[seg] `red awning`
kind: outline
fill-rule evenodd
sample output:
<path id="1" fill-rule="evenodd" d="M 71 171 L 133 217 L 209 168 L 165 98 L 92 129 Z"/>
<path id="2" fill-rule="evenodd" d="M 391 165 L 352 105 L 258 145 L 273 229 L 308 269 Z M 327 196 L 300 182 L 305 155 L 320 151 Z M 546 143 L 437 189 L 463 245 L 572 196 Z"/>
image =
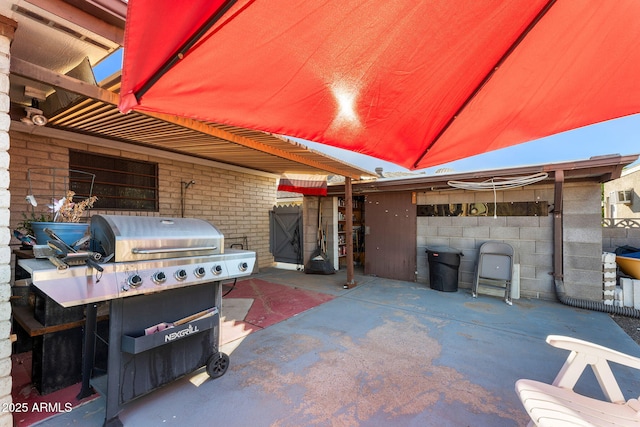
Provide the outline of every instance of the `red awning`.
<path id="1" fill-rule="evenodd" d="M 508 1 L 414 0 L 379 1 L 353 0 L 299 1 L 285 0 L 192 0 L 187 8 L 182 1 L 129 0 L 120 110 L 156 111 L 302 138 L 374 156 L 413 169 L 444 163 L 602 121 L 640 112 L 640 85 L 637 81 L 640 68 L 640 0 L 512 0 Z M 189 44 L 189 39 L 209 21 L 213 25 Z M 174 56 L 175 64 L 162 68 Z"/>
<path id="2" fill-rule="evenodd" d="M 327 175 L 300 174 L 286 173 L 280 177 L 278 185 L 278 191 L 284 191 L 313 196 L 327 196 Z"/>

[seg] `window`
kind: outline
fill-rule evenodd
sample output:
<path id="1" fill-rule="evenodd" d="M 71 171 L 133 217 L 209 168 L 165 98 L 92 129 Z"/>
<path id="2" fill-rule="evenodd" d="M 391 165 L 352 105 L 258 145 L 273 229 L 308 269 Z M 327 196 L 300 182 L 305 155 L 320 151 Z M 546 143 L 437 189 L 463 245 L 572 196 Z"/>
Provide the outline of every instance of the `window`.
<path id="1" fill-rule="evenodd" d="M 549 212 L 549 204 L 545 201 L 537 202 L 500 202 L 496 203 L 494 208 L 494 203 L 471 203 L 451 204 L 417 205 L 417 216 L 493 216 L 497 207 L 497 216 L 547 216 Z"/>
<path id="2" fill-rule="evenodd" d="M 94 205 L 94 209 L 158 211 L 158 165 L 154 163 L 77 151 L 69 151 L 69 169 L 87 172 L 96 175 L 92 194 L 98 197 L 98 201 Z M 91 183 L 81 174 L 70 173 L 69 181 L 71 190 L 81 197 L 88 197 L 91 190 Z"/>
<path id="3" fill-rule="evenodd" d="M 614 199 L 616 203 L 631 204 L 633 195 L 633 191 L 632 189 L 629 189 L 625 190 L 617 191 L 613 194 L 615 194 Z"/>

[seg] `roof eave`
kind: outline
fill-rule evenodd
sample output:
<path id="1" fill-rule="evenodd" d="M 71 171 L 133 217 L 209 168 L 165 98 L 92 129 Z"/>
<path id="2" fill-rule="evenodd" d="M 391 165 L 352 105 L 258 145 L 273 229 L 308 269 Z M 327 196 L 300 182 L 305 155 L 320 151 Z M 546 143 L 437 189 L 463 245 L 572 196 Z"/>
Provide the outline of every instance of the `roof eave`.
<path id="1" fill-rule="evenodd" d="M 406 191 L 421 190 L 440 191 L 453 188 L 448 185 L 448 181 L 481 181 L 493 177 L 506 177 L 525 176 L 543 172 L 549 173 L 549 178 L 540 183 L 552 183 L 556 171 L 564 171 L 565 181 L 595 181 L 601 183 L 620 177 L 624 167 L 630 165 L 639 158 L 640 154 L 628 155 L 624 156 L 617 154 L 593 157 L 589 159 L 536 165 L 476 171 L 462 173 L 442 174 L 430 175 L 413 178 L 383 181 L 361 181 L 353 183 L 353 192 L 357 194 L 384 191 Z M 328 186 L 328 195 L 339 195 L 344 194 L 344 184 Z"/>

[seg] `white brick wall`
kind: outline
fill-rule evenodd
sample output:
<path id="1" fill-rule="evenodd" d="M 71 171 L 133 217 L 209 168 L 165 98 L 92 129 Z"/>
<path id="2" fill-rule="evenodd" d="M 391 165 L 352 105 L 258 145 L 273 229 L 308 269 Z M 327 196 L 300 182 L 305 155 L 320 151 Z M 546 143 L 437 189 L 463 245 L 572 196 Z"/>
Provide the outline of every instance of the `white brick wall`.
<path id="1" fill-rule="evenodd" d="M 12 402 L 11 393 L 12 380 L 11 375 L 11 355 L 10 326 L 11 310 L 9 300 L 11 292 L 10 287 L 11 274 L 10 269 L 10 257 L 9 208 L 10 198 L 9 187 L 10 183 L 8 170 L 9 162 L 8 152 L 10 141 L 8 133 L 10 121 L 8 112 L 10 103 L 9 92 L 10 44 L 15 24 L 2 17 L 0 36 L 0 403 L 8 403 Z M 11 426 L 13 422 L 12 414 L 8 412 L 0 412 L 0 427 Z"/>

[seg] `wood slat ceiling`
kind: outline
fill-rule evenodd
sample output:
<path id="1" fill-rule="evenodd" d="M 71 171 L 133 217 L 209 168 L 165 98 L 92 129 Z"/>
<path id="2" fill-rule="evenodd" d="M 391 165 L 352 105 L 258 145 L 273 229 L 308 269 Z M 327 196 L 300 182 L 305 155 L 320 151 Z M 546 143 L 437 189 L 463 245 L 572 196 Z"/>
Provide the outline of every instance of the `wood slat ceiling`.
<path id="1" fill-rule="evenodd" d="M 64 130 L 112 139 L 129 143 L 153 147 L 252 169 L 277 174 L 288 173 L 323 173 L 347 176 L 356 179 L 367 176 L 375 176 L 374 173 L 331 157 L 310 149 L 298 143 L 275 135 L 253 130 L 162 115 L 137 113 L 121 114 L 115 105 L 99 100 L 84 97 L 49 119 L 49 126 Z M 119 76 L 112 81 L 103 85 L 103 89 L 116 93 L 119 89 Z"/>

